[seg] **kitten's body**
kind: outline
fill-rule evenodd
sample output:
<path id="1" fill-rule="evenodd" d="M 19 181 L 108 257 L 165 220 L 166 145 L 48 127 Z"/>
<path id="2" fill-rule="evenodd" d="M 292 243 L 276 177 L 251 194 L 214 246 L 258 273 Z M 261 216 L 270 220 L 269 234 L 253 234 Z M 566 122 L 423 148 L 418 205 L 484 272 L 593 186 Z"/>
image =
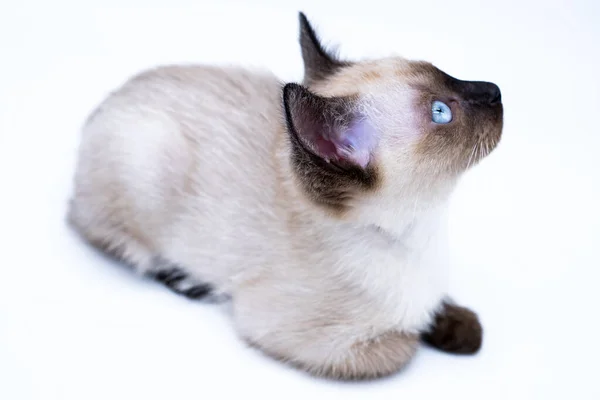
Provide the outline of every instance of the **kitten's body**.
<path id="1" fill-rule="evenodd" d="M 325 199 L 333 207 L 317 205 L 302 187 L 303 178 L 289 156 L 297 150 L 289 138 L 282 93 L 283 83 L 268 72 L 204 66 L 175 66 L 156 69 L 139 74 L 114 93 L 95 111 L 84 127 L 70 221 L 91 242 L 123 258 L 142 273 L 153 274 L 176 267 L 185 274 L 170 282 L 180 292 L 208 283 L 215 293 L 232 296 L 236 327 L 243 338 L 272 355 L 291 362 L 316 374 L 349 378 L 373 377 L 393 372 L 406 363 L 416 349 L 420 333 L 428 329 L 446 294 L 444 210 L 456 177 L 452 173 L 436 184 L 429 184 L 427 176 L 414 179 L 415 162 L 408 155 L 381 174 L 383 183 L 393 179 L 402 196 L 383 184 L 376 185 L 385 196 L 372 195 L 367 189 L 362 196 L 348 195 L 347 189 Z M 321 82 L 312 82 L 312 90 L 325 96 L 332 88 Z M 398 129 L 407 133 L 418 124 L 408 121 Z M 380 69 L 379 75 L 395 74 L 399 71 Z M 365 79 L 355 85 L 371 84 Z M 381 160 L 393 153 L 381 153 Z"/>
<path id="2" fill-rule="evenodd" d="M 134 78 L 106 100 L 85 126 L 78 184 L 71 217 L 84 232 L 89 227 L 95 240 L 117 247 L 143 273 L 172 264 L 184 269 L 195 281 L 212 284 L 216 292 L 236 295 L 236 288 L 248 285 L 262 287 L 258 296 L 285 310 L 288 317 L 298 320 L 311 315 L 300 337 L 305 337 L 319 325 L 327 324 L 332 312 L 349 325 L 359 324 L 357 336 L 362 338 L 365 328 L 374 335 L 394 327 L 411 333 L 424 329 L 446 291 L 444 257 L 435 247 L 444 243 L 438 239 L 441 208 L 418 214 L 411 208 L 404 219 L 395 219 L 399 232 L 386 232 L 373 225 L 364 226 L 353 222 L 341 223 L 306 202 L 291 182 L 285 163 L 285 126 L 281 114 L 281 82 L 269 73 L 199 66 L 174 66 L 148 71 Z M 261 335 L 269 331 L 274 315 L 254 316 L 255 310 L 246 310 L 245 325 L 260 325 Z M 99 185 L 111 189 L 100 196 L 93 189 Z M 250 304 L 262 301 L 254 296 Z M 272 290 L 275 301 L 268 294 Z"/>

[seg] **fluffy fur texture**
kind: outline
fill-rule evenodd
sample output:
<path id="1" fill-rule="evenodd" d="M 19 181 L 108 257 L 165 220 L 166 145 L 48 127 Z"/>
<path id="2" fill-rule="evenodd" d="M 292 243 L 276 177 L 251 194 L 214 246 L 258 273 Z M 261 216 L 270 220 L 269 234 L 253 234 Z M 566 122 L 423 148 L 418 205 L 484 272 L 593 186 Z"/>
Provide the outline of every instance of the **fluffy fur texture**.
<path id="1" fill-rule="evenodd" d="M 90 116 L 83 129 L 69 221 L 86 240 L 125 261 L 141 273 L 154 276 L 177 291 L 195 297 L 209 292 L 231 298 L 236 329 L 245 341 L 271 355 L 319 376 L 346 379 L 365 379 L 387 375 L 401 369 L 413 356 L 424 331 L 429 343 L 444 350 L 467 353 L 476 351 L 481 343 L 481 329 L 475 313 L 447 304 L 445 219 L 447 200 L 460 174 L 497 146 L 503 123 L 499 89 L 491 83 L 457 81 L 430 64 L 398 58 L 357 62 L 339 60 L 325 50 L 305 16 L 300 14 L 301 44 L 306 69 L 303 84 L 284 84 L 269 72 L 208 66 L 165 66 L 140 73 L 110 95 Z M 453 122 L 442 126 L 431 122 L 431 101 L 443 100 L 453 109 Z"/>

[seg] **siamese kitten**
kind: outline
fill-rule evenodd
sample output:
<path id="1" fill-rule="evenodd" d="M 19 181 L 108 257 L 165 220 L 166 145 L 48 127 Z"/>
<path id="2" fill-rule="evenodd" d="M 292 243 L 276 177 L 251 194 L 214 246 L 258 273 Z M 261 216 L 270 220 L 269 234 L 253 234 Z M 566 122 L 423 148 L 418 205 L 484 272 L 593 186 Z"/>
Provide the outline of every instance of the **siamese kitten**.
<path id="1" fill-rule="evenodd" d="M 483 333 L 476 314 L 447 300 L 446 207 L 459 176 L 496 148 L 502 134 L 503 112 L 499 87 L 492 83 L 457 80 L 427 62 L 395 58 L 361 61 L 340 60 L 322 46 L 304 14 L 300 13 L 300 41 L 306 74 L 302 83 L 283 83 L 270 72 L 212 66 L 165 66 L 140 73 L 110 95 L 91 115 L 83 128 L 69 222 L 87 241 L 124 261 L 141 274 L 154 277 L 179 293 L 196 298 L 210 294 L 230 298 L 236 330 L 242 339 L 269 355 L 318 376 L 342 379 L 368 379 L 395 373 L 410 361 L 422 341 L 448 352 L 475 353 L 480 347 Z"/>

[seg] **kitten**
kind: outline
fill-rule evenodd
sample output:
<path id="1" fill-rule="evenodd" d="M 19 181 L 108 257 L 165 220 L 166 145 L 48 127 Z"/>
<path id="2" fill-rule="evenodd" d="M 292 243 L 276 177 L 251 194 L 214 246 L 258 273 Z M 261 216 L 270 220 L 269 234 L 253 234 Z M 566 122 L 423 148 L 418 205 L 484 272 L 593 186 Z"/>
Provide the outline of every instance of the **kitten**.
<path id="1" fill-rule="evenodd" d="M 501 138 L 503 111 L 499 87 L 491 83 L 456 80 L 428 62 L 391 58 L 358 62 L 339 59 L 324 48 L 304 14 L 300 13 L 300 40 L 306 75 L 302 84 L 282 82 L 270 72 L 218 66 L 165 66 L 139 73 L 110 95 L 89 117 L 83 129 L 68 221 L 86 240 L 130 265 L 138 272 L 156 278 L 178 292 L 191 297 L 210 295 L 231 297 L 235 328 L 243 340 L 268 354 L 317 376 L 341 379 L 367 379 L 393 374 L 409 362 L 422 341 L 448 352 L 475 353 L 481 346 L 482 330 L 476 314 L 447 300 L 446 207 L 459 176 L 495 148 Z"/>

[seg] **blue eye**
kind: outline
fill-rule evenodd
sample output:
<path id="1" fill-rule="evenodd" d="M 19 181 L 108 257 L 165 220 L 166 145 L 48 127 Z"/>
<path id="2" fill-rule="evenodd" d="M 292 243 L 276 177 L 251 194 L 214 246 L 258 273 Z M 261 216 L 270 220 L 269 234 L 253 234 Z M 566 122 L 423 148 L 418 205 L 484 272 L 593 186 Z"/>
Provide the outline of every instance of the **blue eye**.
<path id="1" fill-rule="evenodd" d="M 452 113 L 450 107 L 444 103 L 440 101 L 434 101 L 432 105 L 432 121 L 439 124 L 446 124 L 452 121 Z"/>

